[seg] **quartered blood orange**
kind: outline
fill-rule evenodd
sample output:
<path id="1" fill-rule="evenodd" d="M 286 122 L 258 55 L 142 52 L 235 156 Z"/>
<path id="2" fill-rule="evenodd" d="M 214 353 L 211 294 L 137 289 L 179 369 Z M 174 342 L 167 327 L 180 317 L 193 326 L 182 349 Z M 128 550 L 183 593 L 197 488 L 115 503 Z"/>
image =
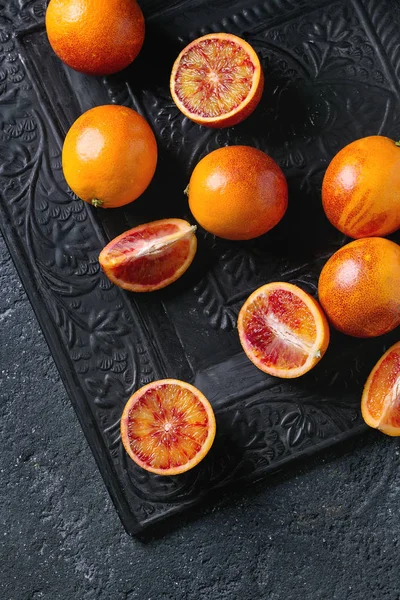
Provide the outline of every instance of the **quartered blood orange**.
<path id="1" fill-rule="evenodd" d="M 232 126 L 242 121 L 250 115 L 259 103 L 263 92 L 264 78 L 259 58 L 253 48 L 244 40 L 232 34 L 224 33 L 212 33 L 196 39 L 182 50 L 175 62 L 171 74 L 170 87 L 173 100 L 184 115 L 201 125 L 218 128 Z"/>
<path id="2" fill-rule="evenodd" d="M 368 425 L 379 430 L 388 435 L 393 436 L 400 436 L 400 342 L 397 342 L 382 356 L 373 369 L 368 378 L 363 393 L 361 406 L 363 418 Z"/>
<path id="3" fill-rule="evenodd" d="M 190 225 L 186 220 L 170 218 L 143 224 L 127 231 L 110 242 L 101 252 L 99 258 L 100 265 L 109 279 L 118 286 L 129 291 L 140 292 L 147 292 L 157 290 L 166 286 L 175 281 L 187 270 L 194 258 L 197 247 L 197 240 L 195 234 L 196 227 Z"/>
<path id="4" fill-rule="evenodd" d="M 321 308 L 314 298 L 297 286 L 284 282 L 274 282 L 265 285 L 256 290 L 247 300 L 239 313 L 238 328 L 241 344 L 248 358 L 261 370 L 271 375 L 283 378 L 294 378 L 303 375 L 315 366 L 326 352 L 330 340 L 329 328 L 326 318 Z"/>
<path id="5" fill-rule="evenodd" d="M 124 448 L 132 460 L 148 471 L 161 475 L 176 475 L 185 472 L 194 467 L 206 456 L 214 441 L 216 430 L 216 423 L 212 407 L 207 399 L 197 388 L 183 381 L 172 379 L 164 379 L 148 384 L 137 391 L 126 404 L 121 421 L 121 435 Z"/>

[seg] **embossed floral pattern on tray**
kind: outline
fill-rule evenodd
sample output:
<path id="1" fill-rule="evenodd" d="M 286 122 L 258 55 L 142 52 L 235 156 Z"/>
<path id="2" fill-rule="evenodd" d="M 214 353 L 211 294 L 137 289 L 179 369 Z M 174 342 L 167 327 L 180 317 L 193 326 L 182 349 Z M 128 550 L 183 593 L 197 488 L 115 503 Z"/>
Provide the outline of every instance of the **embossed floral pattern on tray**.
<path id="1" fill-rule="evenodd" d="M 161 31 L 169 43 L 171 56 L 190 39 L 208 31 L 225 30 L 245 36 L 259 52 L 267 78 L 263 100 L 253 117 L 238 127 L 218 131 L 201 128 L 184 118 L 171 103 L 166 77 L 149 77 L 146 50 L 142 61 L 131 71 L 102 80 L 88 80 L 70 72 L 54 59 L 46 40 L 43 25 L 46 2 L 39 0 L 0 2 L 1 227 L 101 471 L 127 531 L 135 532 L 196 502 L 213 489 L 245 480 L 251 481 L 299 457 L 316 452 L 363 429 L 358 407 L 360 390 L 371 365 L 396 334 L 365 343 L 334 334 L 330 351 L 315 371 L 296 382 L 279 381 L 262 375 L 241 354 L 235 329 L 238 310 L 247 295 L 263 282 L 280 279 L 297 283 L 315 295 L 319 271 L 326 258 L 346 240 L 325 222 L 320 204 L 320 183 L 329 158 L 349 140 L 374 132 L 400 138 L 399 82 L 400 68 L 400 35 L 384 0 L 310 0 L 228 1 L 174 0 L 167 3 L 142 0 L 149 26 L 149 41 Z M 291 205 L 289 218 L 266 238 L 243 244 L 230 244 L 200 232 L 201 250 L 208 258 L 182 286 L 145 300 L 128 295 L 110 284 L 98 267 L 97 256 L 108 235 L 132 222 L 151 216 L 143 202 L 113 215 L 96 214 L 67 189 L 61 172 L 61 145 L 65 128 L 80 111 L 83 97 L 89 103 L 121 102 L 140 110 L 150 122 L 159 140 L 161 172 L 169 174 L 170 195 L 177 193 L 175 208 L 188 217 L 183 188 L 196 161 L 218 146 L 237 143 L 254 145 L 274 155 L 289 178 Z M 219 433 L 209 457 L 195 470 L 177 478 L 161 478 L 142 471 L 126 458 L 119 439 L 119 421 L 125 401 L 138 386 L 165 375 L 191 379 L 204 389 L 215 407 Z M 163 191 L 163 182 L 157 182 L 146 197 L 147 203 Z M 160 58 L 164 71 L 170 57 Z"/>

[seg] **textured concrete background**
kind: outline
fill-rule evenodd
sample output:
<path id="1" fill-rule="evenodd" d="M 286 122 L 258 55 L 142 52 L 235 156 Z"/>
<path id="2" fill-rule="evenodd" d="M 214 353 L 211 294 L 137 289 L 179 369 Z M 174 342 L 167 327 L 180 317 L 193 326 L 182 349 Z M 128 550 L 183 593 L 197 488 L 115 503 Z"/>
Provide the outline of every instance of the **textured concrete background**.
<path id="1" fill-rule="evenodd" d="M 132 539 L 126 535 L 110 500 L 4 244 L 0 237 L 0 349 L 1 355 L 0 452 L 0 600 L 9 600 L 223 600 L 304 600 L 398 600 L 400 596 L 399 573 L 400 491 L 399 446 L 397 442 L 374 432 L 277 475 L 247 491 L 225 497 L 216 505 L 208 505 L 168 523 L 142 540 Z"/>

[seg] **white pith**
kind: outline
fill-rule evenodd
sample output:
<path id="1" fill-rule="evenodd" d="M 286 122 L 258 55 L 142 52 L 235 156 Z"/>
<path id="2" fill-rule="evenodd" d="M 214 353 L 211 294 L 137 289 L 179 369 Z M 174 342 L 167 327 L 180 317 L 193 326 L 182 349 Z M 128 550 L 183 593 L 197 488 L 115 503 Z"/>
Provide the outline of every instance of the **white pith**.
<path id="1" fill-rule="evenodd" d="M 308 343 L 304 340 L 299 337 L 289 328 L 278 319 L 273 314 L 267 313 L 264 317 L 265 323 L 268 327 L 274 334 L 274 335 L 288 344 L 293 346 L 299 349 L 305 354 L 310 354 L 313 348 L 314 344 Z"/>

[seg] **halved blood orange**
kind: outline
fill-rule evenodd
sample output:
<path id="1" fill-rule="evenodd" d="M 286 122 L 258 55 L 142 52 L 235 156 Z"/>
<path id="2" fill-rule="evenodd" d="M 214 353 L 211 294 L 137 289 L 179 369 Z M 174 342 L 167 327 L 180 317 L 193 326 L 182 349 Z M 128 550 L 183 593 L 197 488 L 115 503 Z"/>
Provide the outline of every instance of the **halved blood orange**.
<path id="1" fill-rule="evenodd" d="M 147 292 L 157 290 L 164 287 L 177 280 L 188 268 L 192 262 L 197 248 L 197 240 L 195 234 L 196 227 L 190 225 L 186 220 L 170 218 L 147 223 L 134 228 L 115 238 L 101 252 L 99 258 L 100 265 L 109 279 L 118 286 L 127 290 L 137 292 Z"/>
<path id="2" fill-rule="evenodd" d="M 314 298 L 297 286 L 283 282 L 273 282 L 260 287 L 246 301 L 239 314 L 238 327 L 241 344 L 247 356 L 259 369 L 271 375 L 283 378 L 294 378 L 303 375 L 316 365 L 325 353 L 329 343 L 330 336 L 328 323 L 322 309 Z"/>
<path id="3" fill-rule="evenodd" d="M 236 125 L 251 114 L 261 100 L 264 84 L 264 77 L 259 58 L 253 48 L 244 40 L 232 34 L 224 33 L 212 33 L 196 39 L 182 50 L 175 62 L 171 74 L 170 87 L 173 100 L 184 115 L 201 125 L 218 128 Z"/>
<path id="4" fill-rule="evenodd" d="M 379 429 L 382 432 L 391 436 L 400 436 L 400 342 L 397 342 L 381 357 L 371 372 L 368 378 L 363 392 L 361 405 L 362 415 L 366 423 L 371 427 Z"/>
<path id="5" fill-rule="evenodd" d="M 124 448 L 132 460 L 148 471 L 161 475 L 176 475 L 187 471 L 195 466 L 206 456 L 214 441 L 216 430 L 216 423 L 213 410 L 209 402 L 197 388 L 183 381 L 172 379 L 164 379 L 148 384 L 137 391 L 126 404 L 121 421 L 121 435 Z"/>

